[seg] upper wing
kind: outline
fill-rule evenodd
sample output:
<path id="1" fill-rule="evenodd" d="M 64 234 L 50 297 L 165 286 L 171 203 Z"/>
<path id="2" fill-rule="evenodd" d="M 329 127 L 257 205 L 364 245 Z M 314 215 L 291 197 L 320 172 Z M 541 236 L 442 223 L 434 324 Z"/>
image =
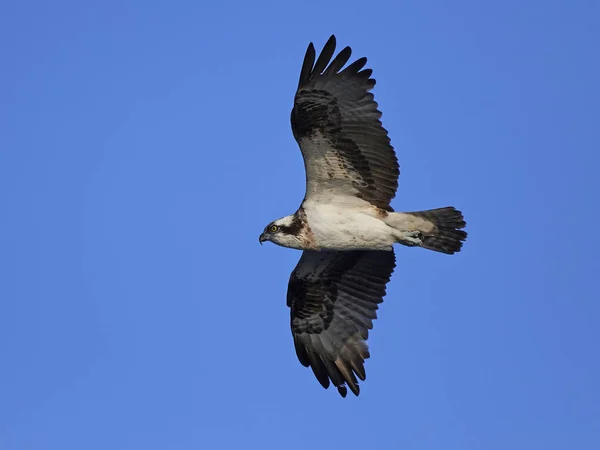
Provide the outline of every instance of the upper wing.
<path id="1" fill-rule="evenodd" d="M 386 292 L 386 286 L 395 267 L 395 256 L 393 251 L 305 251 L 290 278 L 286 303 L 291 309 L 291 327 L 298 359 L 306 367 L 310 366 L 318 380 L 324 388 L 328 388 L 331 380 L 341 395 L 346 397 L 346 383 L 355 395 L 360 394 L 356 377 L 365 381 L 364 360 L 370 357 L 367 344 L 368 330 L 372 328 L 378 306 Z"/>
<path id="2" fill-rule="evenodd" d="M 306 171 L 307 187 L 306 197 L 320 193 L 327 192 L 337 195 L 354 195 L 382 208 L 392 210 L 389 206 L 391 200 L 395 195 L 398 184 L 399 168 L 396 156 L 387 133 L 380 122 L 381 114 L 370 90 L 375 86 L 375 80 L 371 78 L 372 70 L 363 68 L 368 60 L 364 57 L 355 61 L 343 70 L 351 55 L 351 47 L 346 47 L 329 63 L 334 53 L 336 44 L 335 36 L 331 36 L 315 63 L 315 50 L 312 42 L 308 48 L 304 59 L 291 117 L 292 130 L 302 152 Z"/>

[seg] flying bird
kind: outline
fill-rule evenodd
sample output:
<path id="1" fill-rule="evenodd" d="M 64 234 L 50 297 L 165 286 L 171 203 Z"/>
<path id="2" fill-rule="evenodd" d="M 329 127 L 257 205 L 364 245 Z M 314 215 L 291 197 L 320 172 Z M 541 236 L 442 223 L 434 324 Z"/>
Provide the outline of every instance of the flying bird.
<path id="1" fill-rule="evenodd" d="M 362 56 L 345 67 L 351 57 L 351 47 L 346 47 L 335 56 L 336 40 L 332 34 L 317 59 L 313 42 L 308 45 L 302 66 L 291 116 L 291 127 L 303 157 L 306 176 L 306 193 L 301 205 L 295 213 L 269 223 L 259 238 L 260 243 L 270 241 L 278 245 L 304 251 L 290 277 L 287 295 L 287 304 L 291 312 L 291 327 L 296 353 L 301 364 L 311 368 L 320 384 L 327 389 L 332 383 L 345 398 L 348 387 L 357 397 L 359 393 L 359 379 L 364 381 L 366 377 L 364 362 L 370 356 L 366 341 L 395 265 L 394 244 L 428 249 L 447 254 L 459 252 L 467 235 L 462 213 L 453 207 L 449 207 L 413 212 L 395 212 L 390 205 L 398 187 L 399 165 L 389 137 L 380 120 L 382 115 L 371 91 L 375 85 L 371 69 L 364 68 L 368 60 Z"/>

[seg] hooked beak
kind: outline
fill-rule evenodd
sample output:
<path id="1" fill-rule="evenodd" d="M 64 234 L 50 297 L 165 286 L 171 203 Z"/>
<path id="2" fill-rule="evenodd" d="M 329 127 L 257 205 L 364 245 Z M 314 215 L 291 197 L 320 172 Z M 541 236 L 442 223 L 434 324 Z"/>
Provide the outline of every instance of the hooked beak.
<path id="1" fill-rule="evenodd" d="M 259 237 L 259 243 L 262 245 L 263 242 L 268 241 L 268 238 L 265 233 L 262 233 Z"/>

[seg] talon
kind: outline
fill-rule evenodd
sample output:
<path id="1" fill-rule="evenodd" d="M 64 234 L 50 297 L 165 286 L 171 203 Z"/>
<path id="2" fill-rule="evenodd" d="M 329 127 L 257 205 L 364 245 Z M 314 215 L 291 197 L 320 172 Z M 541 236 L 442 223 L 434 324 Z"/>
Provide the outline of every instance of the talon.
<path id="1" fill-rule="evenodd" d="M 409 245 L 418 246 L 422 244 L 422 233 L 419 231 L 409 231 L 404 233 L 404 238 L 405 242 Z"/>

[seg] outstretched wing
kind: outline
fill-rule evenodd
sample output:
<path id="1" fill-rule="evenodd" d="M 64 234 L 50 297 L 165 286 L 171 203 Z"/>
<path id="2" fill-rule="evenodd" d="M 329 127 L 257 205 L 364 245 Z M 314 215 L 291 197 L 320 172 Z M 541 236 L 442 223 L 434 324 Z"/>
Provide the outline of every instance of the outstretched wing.
<path id="1" fill-rule="evenodd" d="M 331 36 L 315 63 L 315 50 L 312 42 L 308 47 L 303 63 L 291 118 L 292 131 L 302 151 L 306 172 L 306 199 L 323 194 L 359 197 L 378 207 L 391 211 L 390 201 L 394 198 L 398 184 L 399 168 L 396 156 L 387 133 L 380 122 L 381 114 L 370 90 L 375 86 L 375 80 L 371 78 L 372 70 L 363 68 L 368 60 L 364 57 L 355 61 L 342 70 L 343 66 L 350 60 L 351 48 L 346 47 L 330 62 L 336 47 L 335 36 Z"/>
<path id="2" fill-rule="evenodd" d="M 318 380 L 324 388 L 329 388 L 330 380 L 344 398 L 347 392 L 346 384 L 356 396 L 360 393 L 357 378 L 365 380 L 364 360 L 370 357 L 366 341 L 378 308 L 386 292 L 386 286 L 395 267 L 395 256 L 393 251 L 305 251 L 290 278 L 286 303 L 291 309 L 291 327 L 298 359 L 306 367 L 310 366 Z"/>

